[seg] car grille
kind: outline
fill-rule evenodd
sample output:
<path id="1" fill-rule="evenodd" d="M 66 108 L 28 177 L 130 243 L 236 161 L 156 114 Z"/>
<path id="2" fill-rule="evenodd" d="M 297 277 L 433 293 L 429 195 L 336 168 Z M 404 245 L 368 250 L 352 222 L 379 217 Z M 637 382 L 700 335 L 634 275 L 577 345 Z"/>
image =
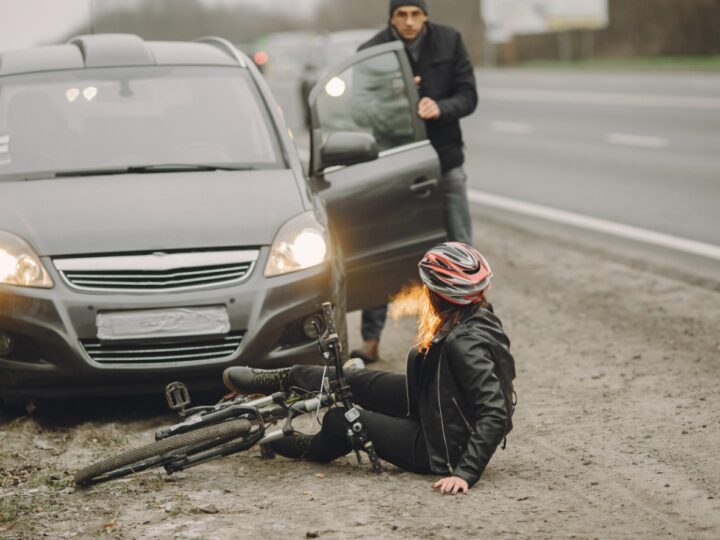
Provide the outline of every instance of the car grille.
<path id="1" fill-rule="evenodd" d="M 249 277 L 259 253 L 256 249 L 240 251 L 220 251 L 175 253 L 169 254 L 159 253 L 125 256 L 70 258 L 58 258 L 53 261 L 65 282 L 74 289 L 92 291 L 146 293 L 154 292 L 191 290 L 205 287 L 238 283 Z"/>
<path id="2" fill-rule="evenodd" d="M 232 332 L 226 336 L 213 340 L 191 341 L 156 341 L 142 344 L 116 343 L 102 343 L 98 340 L 81 340 L 81 344 L 92 360 L 102 364 L 149 364 L 204 361 L 227 359 L 236 353 L 243 339 L 243 332 Z"/>

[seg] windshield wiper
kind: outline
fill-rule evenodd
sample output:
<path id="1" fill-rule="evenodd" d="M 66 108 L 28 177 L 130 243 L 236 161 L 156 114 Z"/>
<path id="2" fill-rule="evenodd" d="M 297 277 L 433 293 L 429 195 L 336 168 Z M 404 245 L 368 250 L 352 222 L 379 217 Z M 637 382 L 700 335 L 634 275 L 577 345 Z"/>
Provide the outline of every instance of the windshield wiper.
<path id="1" fill-rule="evenodd" d="M 239 165 L 205 164 L 153 164 L 155 165 L 133 166 L 127 168 L 127 172 L 135 173 L 156 172 L 194 171 L 208 171 L 221 170 L 225 171 L 252 170 L 253 166 Z"/>
<path id="2" fill-rule="evenodd" d="M 61 171 L 55 172 L 47 176 L 56 178 L 65 177 L 94 176 L 112 175 L 132 173 L 133 174 L 175 172 L 210 171 L 222 170 L 223 171 L 242 171 L 253 170 L 253 166 L 239 165 L 187 164 L 152 164 L 154 165 L 133 166 L 118 168 L 110 168 L 88 169 Z"/>

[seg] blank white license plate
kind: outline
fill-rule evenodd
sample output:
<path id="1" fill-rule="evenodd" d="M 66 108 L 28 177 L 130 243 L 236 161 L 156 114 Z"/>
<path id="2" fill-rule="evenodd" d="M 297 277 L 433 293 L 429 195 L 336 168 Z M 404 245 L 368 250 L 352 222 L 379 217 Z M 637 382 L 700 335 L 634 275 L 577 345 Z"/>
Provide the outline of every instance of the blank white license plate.
<path id="1" fill-rule="evenodd" d="M 155 310 L 112 312 L 99 313 L 96 319 L 98 338 L 104 340 L 156 339 L 158 338 L 225 334 L 230 331 L 230 324 L 227 310 L 223 305 L 213 307 L 159 309 Z"/>

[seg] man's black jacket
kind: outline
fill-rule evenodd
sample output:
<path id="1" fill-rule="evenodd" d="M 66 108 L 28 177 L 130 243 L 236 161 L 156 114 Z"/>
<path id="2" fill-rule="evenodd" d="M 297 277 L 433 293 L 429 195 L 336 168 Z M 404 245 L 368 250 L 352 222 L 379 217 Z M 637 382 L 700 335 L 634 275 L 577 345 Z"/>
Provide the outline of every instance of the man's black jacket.
<path id="1" fill-rule="evenodd" d="M 481 307 L 454 327 L 444 338 L 435 340 L 425 355 L 411 348 L 407 365 L 408 416 L 419 419 L 426 440 L 431 470 L 438 474 L 452 474 L 466 480 L 470 486 L 477 482 L 497 447 L 512 428 L 512 380 L 515 376 L 514 360 L 509 351 L 510 342 L 503 330 L 500 320 L 494 315 L 491 308 Z"/>
<path id="2" fill-rule="evenodd" d="M 437 102 L 441 112 L 440 119 L 426 121 L 428 137 L 439 156 L 443 172 L 463 164 L 464 160 L 462 136 L 459 119 L 472 113 L 477 106 L 477 94 L 473 68 L 460 34 L 452 28 L 428 22 L 426 33 L 417 63 L 408 55 L 415 75 L 422 79 L 419 89 L 420 97 L 428 97 Z M 360 46 L 359 50 L 396 40 L 393 29 L 389 26 Z"/>

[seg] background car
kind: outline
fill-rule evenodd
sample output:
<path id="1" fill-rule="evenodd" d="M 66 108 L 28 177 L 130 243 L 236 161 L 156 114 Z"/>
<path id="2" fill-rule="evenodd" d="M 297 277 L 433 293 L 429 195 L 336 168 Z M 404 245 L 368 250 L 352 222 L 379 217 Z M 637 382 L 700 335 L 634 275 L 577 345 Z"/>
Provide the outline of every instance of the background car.
<path id="1" fill-rule="evenodd" d="M 168 381 L 184 380 L 191 390 L 217 388 L 223 368 L 235 364 L 270 367 L 318 360 L 314 324 L 323 301 L 335 303 L 341 335 L 345 335 L 345 311 L 380 304 L 416 273 L 417 261 L 426 248 L 444 237 L 437 185 L 440 165 L 415 114 L 417 95 L 402 45 L 390 44 L 356 55 L 328 74 L 311 97 L 313 125 L 311 176 L 305 176 L 288 130 L 266 83 L 251 61 L 225 40 L 211 37 L 200 42 L 146 42 L 135 35 L 81 35 L 67 44 L 3 53 L 0 57 L 0 395 L 5 399 L 160 392 Z M 404 135 L 388 147 L 382 125 L 373 123 L 374 93 L 382 101 L 388 89 L 373 91 L 362 82 L 368 73 L 390 86 Z M 359 118 L 344 106 L 360 95 L 369 108 Z"/>
<path id="2" fill-rule="evenodd" d="M 313 33 L 298 31 L 271 33 L 256 41 L 253 45 L 252 59 L 264 75 L 277 78 L 297 79 L 302 68 L 304 59 L 313 40 Z"/>

